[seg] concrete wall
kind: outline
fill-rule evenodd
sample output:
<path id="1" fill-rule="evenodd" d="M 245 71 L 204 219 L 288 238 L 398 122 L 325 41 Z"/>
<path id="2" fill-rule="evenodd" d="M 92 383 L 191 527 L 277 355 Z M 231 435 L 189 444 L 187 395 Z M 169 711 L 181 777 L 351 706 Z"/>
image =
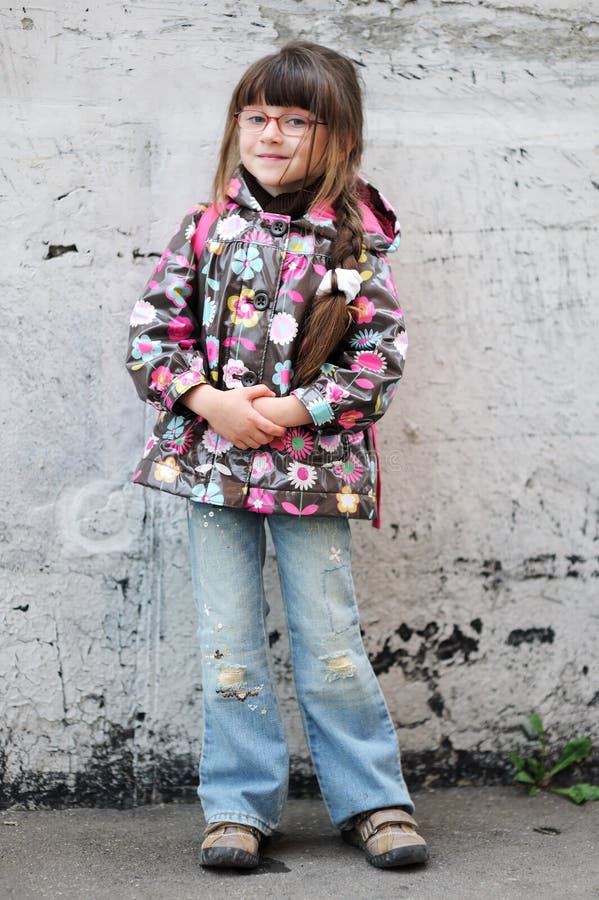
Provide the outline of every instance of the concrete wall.
<path id="1" fill-rule="evenodd" d="M 440 0 L 278 0 L 277 4 L 167 1 L 90 4 L 40 2 L 33 8 L 1 5 L 0 16 L 2 263 L 3 368 L 2 415 L 4 501 L 0 506 L 2 577 L 0 713 L 5 802 L 125 803 L 174 796 L 193 783 L 200 744 L 200 686 L 195 613 L 190 591 L 184 502 L 128 483 L 154 414 L 139 403 L 122 365 L 129 312 L 174 225 L 193 201 L 206 198 L 229 90 L 248 63 L 293 37 L 315 39 L 340 49 L 359 61 L 368 99 L 368 149 L 364 171 L 399 207 L 405 240 L 394 264 L 412 339 L 406 377 L 381 430 L 386 488 L 383 531 L 358 523 L 354 532 L 364 638 L 398 729 L 410 784 L 509 778 L 508 751 L 528 745 L 522 726 L 531 707 L 543 714 L 555 744 L 579 731 L 599 735 L 599 686 L 597 656 L 599 520 L 597 456 L 597 249 L 598 203 L 599 5 L 596 0 L 499 2 Z M 293 758 L 294 785 L 312 785 L 311 769 L 296 707 L 280 608 L 273 600 L 271 637 Z M 367 583 L 363 561 L 379 560 Z"/>

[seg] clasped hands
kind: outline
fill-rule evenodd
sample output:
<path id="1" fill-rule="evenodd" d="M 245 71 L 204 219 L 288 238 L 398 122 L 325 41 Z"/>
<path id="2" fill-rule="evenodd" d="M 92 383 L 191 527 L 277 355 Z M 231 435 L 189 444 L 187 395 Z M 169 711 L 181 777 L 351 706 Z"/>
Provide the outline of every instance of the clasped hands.
<path id="1" fill-rule="evenodd" d="M 305 407 L 295 396 L 279 397 L 264 384 L 224 391 L 216 389 L 210 385 L 204 384 L 190 389 L 179 400 L 194 412 L 207 420 L 213 430 L 242 450 L 255 449 L 267 444 L 275 438 L 284 436 L 287 428 L 311 422 L 311 418 Z"/>

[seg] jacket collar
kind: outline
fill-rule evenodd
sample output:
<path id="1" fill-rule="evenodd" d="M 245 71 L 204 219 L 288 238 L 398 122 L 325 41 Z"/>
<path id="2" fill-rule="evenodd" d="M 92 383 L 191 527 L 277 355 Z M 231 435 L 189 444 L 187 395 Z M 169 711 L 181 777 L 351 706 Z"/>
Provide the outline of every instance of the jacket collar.
<path id="1" fill-rule="evenodd" d="M 364 245 L 368 250 L 385 251 L 390 252 L 396 250 L 400 241 L 400 226 L 393 208 L 381 193 L 365 179 L 360 178 L 359 184 L 360 204 L 364 226 Z M 336 235 L 336 214 L 330 206 L 324 204 L 297 218 L 290 219 L 296 224 L 332 240 Z M 237 170 L 228 185 L 227 195 L 236 207 L 243 207 L 262 213 L 262 207 L 251 191 L 241 170 Z"/>

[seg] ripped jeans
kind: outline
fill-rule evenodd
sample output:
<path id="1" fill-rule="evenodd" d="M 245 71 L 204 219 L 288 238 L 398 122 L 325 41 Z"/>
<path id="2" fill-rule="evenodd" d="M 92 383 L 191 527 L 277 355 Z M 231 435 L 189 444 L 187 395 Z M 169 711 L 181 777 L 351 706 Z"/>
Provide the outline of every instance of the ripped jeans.
<path id="1" fill-rule="evenodd" d="M 268 835 L 279 825 L 287 795 L 289 766 L 287 742 L 272 681 L 266 618 L 269 609 L 264 592 L 262 572 L 265 558 L 265 518 L 269 525 L 275 548 L 289 635 L 294 677 L 303 726 L 321 791 L 333 826 L 349 828 L 356 813 L 396 805 L 412 813 L 415 809 L 402 775 L 398 742 L 383 694 L 363 647 L 351 573 L 351 539 L 349 522 L 344 518 L 275 516 L 188 502 L 188 511 L 193 583 L 200 623 L 198 631 L 202 655 L 204 731 L 198 792 L 207 824 L 226 820 L 253 825 Z"/>

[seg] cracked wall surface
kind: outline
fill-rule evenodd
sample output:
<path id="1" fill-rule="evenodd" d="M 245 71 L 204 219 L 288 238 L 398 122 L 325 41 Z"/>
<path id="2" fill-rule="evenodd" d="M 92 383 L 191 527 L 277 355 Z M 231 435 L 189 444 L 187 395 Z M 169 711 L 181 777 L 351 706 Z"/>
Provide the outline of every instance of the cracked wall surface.
<path id="1" fill-rule="evenodd" d="M 409 784 L 510 779 L 509 750 L 529 748 L 523 724 L 531 707 L 543 715 L 553 744 L 582 731 L 599 737 L 598 619 L 599 553 L 597 354 L 599 30 L 599 2 L 438 0 L 281 0 L 277 3 L 114 2 L 92 5 L 40 2 L 34 7 L 0 6 L 0 172 L 4 369 L 1 413 L 4 469 L 0 515 L 1 598 L 0 706 L 2 802 L 127 804 L 193 794 L 201 734 L 201 690 L 196 614 L 191 595 L 184 502 L 129 483 L 155 414 L 140 404 L 123 366 L 129 311 L 180 216 L 195 200 L 206 199 L 230 90 L 248 63 L 293 37 L 319 40 L 355 58 L 365 83 L 368 110 L 365 173 L 394 201 L 403 226 L 403 244 L 393 264 L 406 313 L 411 347 L 404 381 L 380 432 L 385 489 L 383 530 L 356 523 L 354 560 L 364 640 L 398 729 Z M 295 789 L 313 789 L 314 781 L 295 698 L 271 549 L 268 555 L 269 630 L 278 690 L 288 728 Z"/>

